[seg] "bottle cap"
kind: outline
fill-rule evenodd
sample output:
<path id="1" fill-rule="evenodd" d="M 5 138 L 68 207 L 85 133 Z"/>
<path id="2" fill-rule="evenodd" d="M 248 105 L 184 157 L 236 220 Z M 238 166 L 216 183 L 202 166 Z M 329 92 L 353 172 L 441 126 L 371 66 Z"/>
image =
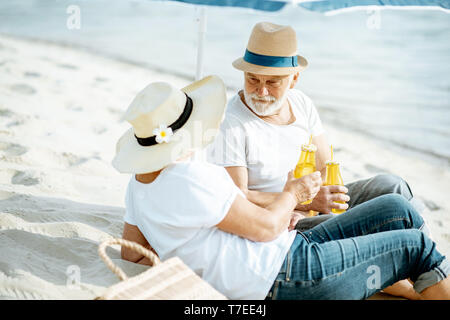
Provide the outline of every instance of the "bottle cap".
<path id="1" fill-rule="evenodd" d="M 302 148 L 302 151 L 314 152 L 317 151 L 317 147 L 313 144 L 303 144 L 301 148 Z"/>
<path id="2" fill-rule="evenodd" d="M 341 164 L 337 161 L 333 160 L 328 160 L 330 161 L 326 161 L 325 164 L 328 165 L 337 165 Z"/>

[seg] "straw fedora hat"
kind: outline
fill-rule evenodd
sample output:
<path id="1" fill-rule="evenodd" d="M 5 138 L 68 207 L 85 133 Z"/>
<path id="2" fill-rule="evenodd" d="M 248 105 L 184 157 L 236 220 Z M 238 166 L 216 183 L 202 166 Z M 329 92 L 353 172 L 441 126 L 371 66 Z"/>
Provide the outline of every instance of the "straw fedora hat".
<path id="1" fill-rule="evenodd" d="M 216 76 L 209 76 L 193 83 L 180 90 L 165 82 L 155 82 L 150 84 L 138 93 L 128 108 L 123 118 L 133 126 L 123 134 L 116 144 L 116 153 L 112 163 L 113 167 L 122 173 L 129 173 L 142 174 L 157 171 L 196 150 L 203 148 L 214 140 L 224 116 L 226 105 L 226 89 L 222 80 Z"/>
<path id="2" fill-rule="evenodd" d="M 298 54 L 297 49 L 297 39 L 296 34 L 292 27 L 288 26 L 279 25 L 267 22 L 260 22 L 255 25 L 250 36 L 244 56 L 234 61 L 232 64 L 236 69 L 257 74 L 272 75 L 284 75 L 296 73 L 306 68 L 308 64 L 307 60 Z"/>

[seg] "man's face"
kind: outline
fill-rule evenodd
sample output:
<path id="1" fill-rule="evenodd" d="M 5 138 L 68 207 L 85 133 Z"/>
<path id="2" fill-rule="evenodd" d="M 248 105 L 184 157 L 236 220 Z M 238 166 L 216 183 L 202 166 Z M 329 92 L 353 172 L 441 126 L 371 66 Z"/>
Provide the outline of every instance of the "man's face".
<path id="1" fill-rule="evenodd" d="M 285 100 L 288 89 L 294 86 L 298 75 L 282 75 L 278 76 L 270 75 L 262 75 L 245 72 L 244 76 L 245 80 L 244 95 L 247 105 L 257 114 L 261 116 L 267 116 L 275 114 L 282 106 Z"/>

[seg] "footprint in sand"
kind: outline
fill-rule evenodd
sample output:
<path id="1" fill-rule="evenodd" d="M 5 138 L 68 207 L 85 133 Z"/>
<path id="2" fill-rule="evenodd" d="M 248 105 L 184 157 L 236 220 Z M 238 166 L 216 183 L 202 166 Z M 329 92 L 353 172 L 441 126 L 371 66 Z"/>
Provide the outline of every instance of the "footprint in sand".
<path id="1" fill-rule="evenodd" d="M 11 127 L 23 125 L 25 122 L 25 120 L 21 119 L 17 120 L 15 120 L 10 122 L 6 124 L 6 127 L 10 128 Z"/>
<path id="2" fill-rule="evenodd" d="M 422 199 L 422 200 L 427 208 L 431 211 L 435 211 L 440 209 L 440 208 L 437 204 L 430 200 L 424 199 Z"/>
<path id="3" fill-rule="evenodd" d="M 13 175 L 11 179 L 11 183 L 17 185 L 17 184 L 21 185 L 30 186 L 38 184 L 41 182 L 41 179 L 34 174 L 33 172 L 27 171 L 16 171 L 14 175 Z"/>
<path id="4" fill-rule="evenodd" d="M 74 111 L 83 111 L 83 107 L 78 105 L 75 105 L 71 103 L 69 103 L 66 105 L 66 109 L 68 109 Z"/>
<path id="5" fill-rule="evenodd" d="M 109 81 L 109 79 L 102 77 L 95 77 L 95 78 L 94 80 L 98 82 L 105 82 Z"/>
<path id="6" fill-rule="evenodd" d="M 11 110 L 7 109 L 0 109 L 0 117 L 10 117 L 14 114 Z"/>
<path id="7" fill-rule="evenodd" d="M 19 83 L 20 84 L 15 84 L 11 86 L 10 87 L 11 90 L 16 92 L 19 93 L 29 95 L 35 94 L 37 91 L 31 86 L 27 84 L 23 84 Z"/>
<path id="8" fill-rule="evenodd" d="M 0 155 L 9 156 L 20 156 L 24 154 L 28 151 L 28 148 L 18 144 L 0 141 Z"/>
<path id="9" fill-rule="evenodd" d="M 68 152 L 63 152 L 62 155 L 68 167 L 79 165 L 89 160 L 87 159 L 89 158 L 80 157 L 72 153 Z"/>
<path id="10" fill-rule="evenodd" d="M 450 234 L 449 233 L 445 233 L 441 236 L 444 238 L 449 241 L 450 241 Z"/>
<path id="11" fill-rule="evenodd" d="M 40 183 L 41 179 L 32 172 L 22 171 L 11 169 L 2 169 L 4 170 L 0 170 L 0 183 L 3 184 L 7 184 L 24 185 L 28 186 L 35 185 L 39 183 Z"/>
<path id="12" fill-rule="evenodd" d="M 123 110 L 112 107 L 108 107 L 107 110 L 112 114 L 117 115 L 121 115 L 123 114 Z"/>
<path id="13" fill-rule="evenodd" d="M 78 70 L 79 68 L 77 66 L 69 64 L 58 64 L 58 66 L 62 68 L 74 70 Z"/>
<path id="14" fill-rule="evenodd" d="M 436 220 L 438 221 L 433 221 L 437 226 L 442 227 L 443 227 L 443 225 L 442 221 Z"/>
<path id="15" fill-rule="evenodd" d="M 102 134 L 107 131 L 107 128 L 103 126 L 102 126 L 97 125 L 92 127 L 92 131 L 96 134 Z"/>
<path id="16" fill-rule="evenodd" d="M 28 71 L 24 73 L 24 76 L 27 77 L 36 78 L 41 76 L 41 74 L 37 72 L 32 71 Z"/>

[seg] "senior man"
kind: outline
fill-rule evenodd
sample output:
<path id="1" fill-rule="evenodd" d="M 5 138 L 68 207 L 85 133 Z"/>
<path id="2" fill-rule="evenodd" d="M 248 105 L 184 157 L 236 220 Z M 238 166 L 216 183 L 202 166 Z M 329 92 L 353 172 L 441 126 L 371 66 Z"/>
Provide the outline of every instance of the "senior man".
<path id="1" fill-rule="evenodd" d="M 291 27 L 262 22 L 254 26 L 244 56 L 233 62 L 233 66 L 244 73 L 244 88 L 229 101 L 227 111 L 218 136 L 208 151 L 209 161 L 225 167 L 235 183 L 245 194 L 250 201 L 261 206 L 266 206 L 273 202 L 285 184 L 288 172 L 295 167 L 301 152 L 301 145 L 307 143 L 311 134 L 317 147 L 316 158 L 316 166 L 325 178 L 325 162 L 330 159 L 330 147 L 318 113 L 311 99 L 295 87 L 299 78 L 300 71 L 304 70 L 308 64 L 305 58 L 297 54 L 297 40 L 295 32 Z M 397 193 L 411 201 L 413 196 L 408 184 L 398 176 L 383 174 L 365 180 L 361 180 L 342 186 L 322 186 L 320 191 L 309 205 L 298 205 L 293 215 L 290 228 L 295 228 L 303 232 L 334 216 L 331 212 L 332 208 L 347 209 L 384 194 Z M 305 218 L 309 209 L 323 214 L 314 217 Z M 420 203 L 413 203 L 414 207 L 421 212 Z"/>

